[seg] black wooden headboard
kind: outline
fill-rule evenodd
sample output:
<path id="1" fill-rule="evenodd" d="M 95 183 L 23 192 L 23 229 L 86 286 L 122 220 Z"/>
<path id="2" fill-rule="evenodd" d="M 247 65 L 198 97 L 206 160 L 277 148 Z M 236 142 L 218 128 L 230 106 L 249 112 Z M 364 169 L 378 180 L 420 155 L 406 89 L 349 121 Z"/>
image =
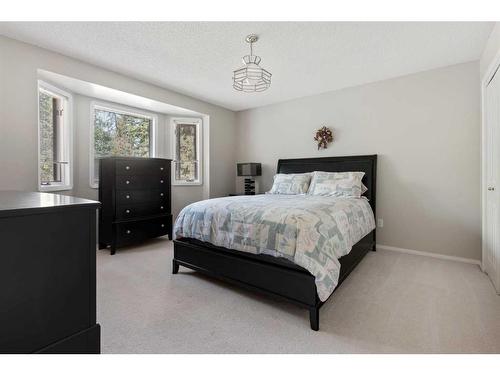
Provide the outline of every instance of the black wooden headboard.
<path id="1" fill-rule="evenodd" d="M 301 173 L 317 171 L 334 172 L 366 172 L 362 181 L 368 190 L 364 195 L 369 201 L 375 215 L 376 199 L 376 177 L 377 155 L 363 155 L 361 156 L 323 157 L 319 158 L 285 159 L 278 159 L 277 173 Z"/>

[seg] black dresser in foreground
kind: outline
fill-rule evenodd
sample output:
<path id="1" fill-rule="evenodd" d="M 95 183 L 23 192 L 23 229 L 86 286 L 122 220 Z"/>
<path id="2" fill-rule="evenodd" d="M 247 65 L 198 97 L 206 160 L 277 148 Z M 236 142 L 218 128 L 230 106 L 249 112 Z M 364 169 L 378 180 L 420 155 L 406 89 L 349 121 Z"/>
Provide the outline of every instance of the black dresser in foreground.
<path id="1" fill-rule="evenodd" d="M 113 255 L 119 247 L 141 242 L 147 239 L 165 235 L 172 239 L 171 188 L 171 179 L 170 175 L 171 163 L 170 159 L 146 158 L 111 157 L 100 159 L 99 182 L 99 199 L 102 204 L 99 219 L 99 245 L 101 249 L 109 246 Z"/>
<path id="2" fill-rule="evenodd" d="M 0 192 L 0 353 L 81 353 L 100 354 L 100 326 L 96 322 L 96 212 L 99 202 L 55 194 L 6 191 Z"/>

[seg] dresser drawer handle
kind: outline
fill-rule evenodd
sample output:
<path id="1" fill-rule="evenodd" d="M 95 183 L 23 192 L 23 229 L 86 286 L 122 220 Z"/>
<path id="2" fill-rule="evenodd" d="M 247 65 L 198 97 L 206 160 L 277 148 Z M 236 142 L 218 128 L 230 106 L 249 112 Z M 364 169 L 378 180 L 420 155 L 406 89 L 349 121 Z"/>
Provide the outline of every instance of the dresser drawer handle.
<path id="1" fill-rule="evenodd" d="M 130 199 L 130 195 L 126 195 L 126 199 Z"/>
<path id="2" fill-rule="evenodd" d="M 160 180 L 160 183 L 163 184 L 164 182 L 164 180 Z"/>
<path id="3" fill-rule="evenodd" d="M 126 170 L 130 170 L 130 166 L 126 166 L 125 168 Z"/>
<path id="4" fill-rule="evenodd" d="M 131 212 L 128 208 L 125 212 L 128 214 Z"/>
<path id="5" fill-rule="evenodd" d="M 163 171 L 165 169 L 162 167 L 160 167 L 160 170 Z"/>
<path id="6" fill-rule="evenodd" d="M 128 234 L 131 234 L 131 230 L 126 230 L 127 235 Z"/>
<path id="7" fill-rule="evenodd" d="M 165 224 L 161 224 L 161 227 L 164 228 L 165 226 Z"/>
<path id="8" fill-rule="evenodd" d="M 164 193 L 160 193 L 160 196 L 163 197 L 164 195 Z"/>
<path id="9" fill-rule="evenodd" d="M 165 208 L 162 206 L 160 206 L 160 210 L 163 210 Z"/>
<path id="10" fill-rule="evenodd" d="M 130 184 L 130 181 L 128 180 L 126 180 L 126 184 Z"/>

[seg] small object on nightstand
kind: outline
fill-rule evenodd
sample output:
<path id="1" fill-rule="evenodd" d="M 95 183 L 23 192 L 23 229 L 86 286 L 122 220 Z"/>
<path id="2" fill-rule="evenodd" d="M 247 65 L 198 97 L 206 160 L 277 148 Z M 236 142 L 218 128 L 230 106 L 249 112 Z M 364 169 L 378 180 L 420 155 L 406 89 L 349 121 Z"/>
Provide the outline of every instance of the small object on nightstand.
<path id="1" fill-rule="evenodd" d="M 261 163 L 237 163 L 237 176 L 245 176 L 245 191 L 245 195 L 255 195 L 255 181 L 252 177 L 257 176 L 261 176 Z"/>

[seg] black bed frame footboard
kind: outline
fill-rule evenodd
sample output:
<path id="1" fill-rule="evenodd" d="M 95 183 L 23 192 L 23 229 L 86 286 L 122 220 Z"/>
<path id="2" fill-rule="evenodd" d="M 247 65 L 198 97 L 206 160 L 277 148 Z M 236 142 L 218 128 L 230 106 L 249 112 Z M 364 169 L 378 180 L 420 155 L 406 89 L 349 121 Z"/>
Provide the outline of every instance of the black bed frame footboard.
<path id="1" fill-rule="evenodd" d="M 174 240 L 174 255 L 172 272 L 176 275 L 181 265 L 227 282 L 238 285 L 251 291 L 255 291 L 276 297 L 306 308 L 310 310 L 310 323 L 313 330 L 319 330 L 319 308 L 324 304 L 318 299 L 314 277 L 307 271 L 300 267 L 290 267 L 256 259 L 243 253 L 216 247 L 210 244 L 188 239 Z M 375 250 L 372 240 L 373 232 L 353 247 L 349 254 L 341 258 L 341 270 L 339 280 L 339 286 L 369 250 Z"/>
<path id="2" fill-rule="evenodd" d="M 319 330 L 319 310 L 323 303 L 318 297 L 314 278 L 308 271 L 288 261 L 263 255 L 256 255 L 223 248 L 188 238 L 174 240 L 174 256 L 172 273 L 177 274 L 180 265 L 206 274 L 213 277 L 235 284 L 250 290 L 280 298 L 308 309 L 310 313 L 310 325 L 313 330 Z M 366 173 L 363 182 L 368 189 L 365 195 L 369 201 L 375 215 L 376 163 L 377 155 L 359 156 L 278 160 L 278 173 L 299 173 L 315 171 L 341 172 L 346 171 L 362 171 Z M 374 229 L 356 244 L 348 254 L 339 259 L 341 266 L 338 285 L 340 285 L 369 251 L 375 251 L 376 233 Z"/>

